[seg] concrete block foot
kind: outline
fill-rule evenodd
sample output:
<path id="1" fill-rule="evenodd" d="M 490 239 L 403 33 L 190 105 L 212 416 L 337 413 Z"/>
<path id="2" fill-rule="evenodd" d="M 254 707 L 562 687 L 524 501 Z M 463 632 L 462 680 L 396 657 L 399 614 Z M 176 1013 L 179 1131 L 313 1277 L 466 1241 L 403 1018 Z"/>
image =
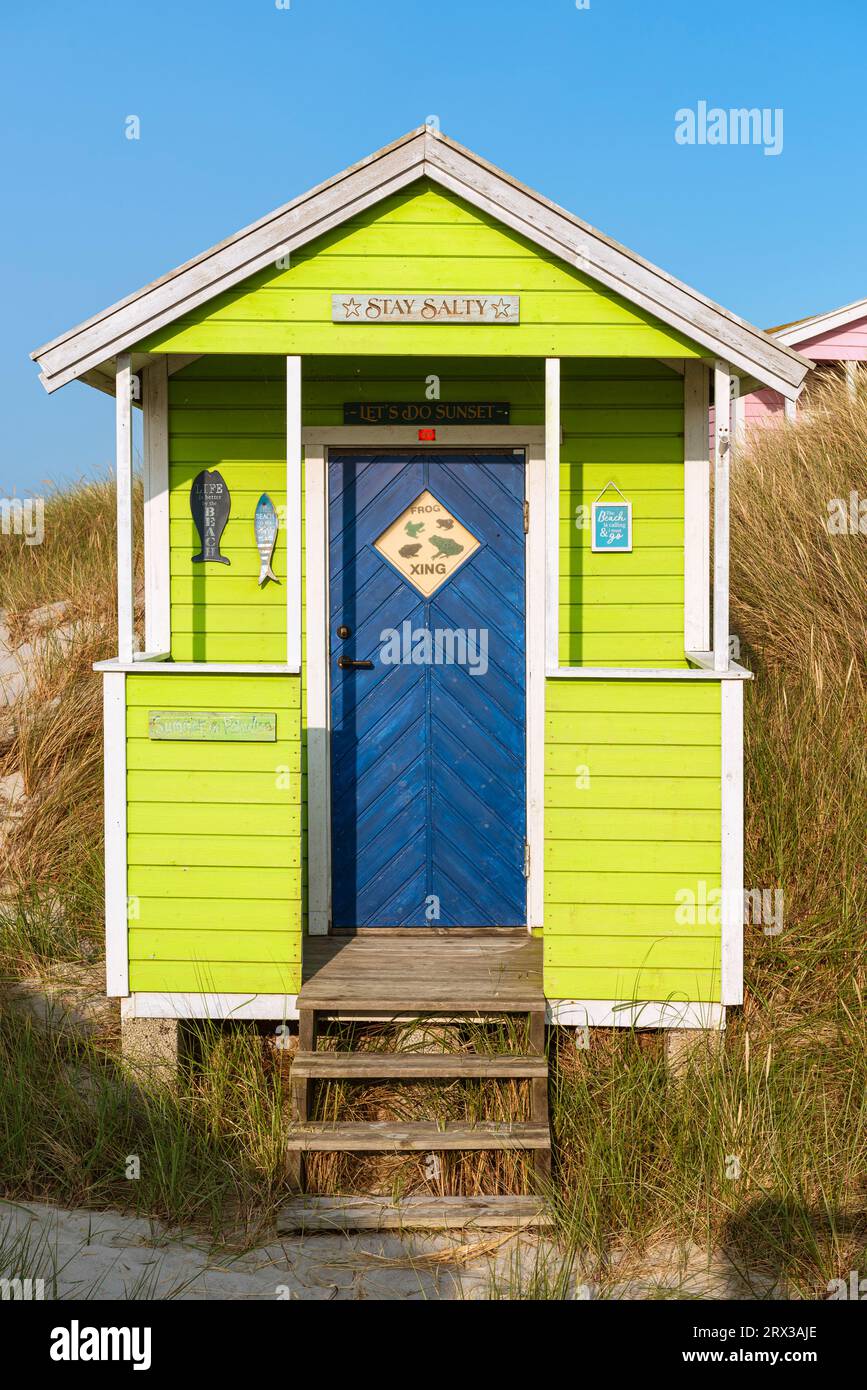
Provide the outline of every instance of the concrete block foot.
<path id="1" fill-rule="evenodd" d="M 143 1081 L 171 1086 L 177 1085 L 179 1054 L 179 1022 L 173 1019 L 137 1018 L 121 1018 L 121 1050 L 124 1063 L 137 1078 Z"/>

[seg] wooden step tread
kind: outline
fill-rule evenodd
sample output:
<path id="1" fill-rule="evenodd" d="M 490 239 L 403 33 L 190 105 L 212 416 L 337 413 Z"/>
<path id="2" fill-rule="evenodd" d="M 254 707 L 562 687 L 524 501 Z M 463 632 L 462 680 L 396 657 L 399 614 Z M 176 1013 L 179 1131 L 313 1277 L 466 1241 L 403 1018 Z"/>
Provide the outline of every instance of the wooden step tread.
<path id="1" fill-rule="evenodd" d="M 402 982 L 387 989 L 380 980 L 369 981 L 359 980 L 352 989 L 338 991 L 316 981 L 304 985 L 298 997 L 298 1009 L 309 1009 L 325 1015 L 371 1014 L 410 1019 L 431 1015 L 448 1018 L 484 1018 L 515 1014 L 546 1013 L 545 997 L 539 992 L 529 993 L 523 988 L 510 992 L 471 990 L 442 986 L 425 993 Z"/>
<path id="2" fill-rule="evenodd" d="M 397 1052 L 304 1052 L 296 1053 L 292 1067 L 292 1077 L 318 1079 L 387 1079 L 392 1080 L 466 1078 L 543 1078 L 547 1076 L 547 1062 L 543 1056 L 516 1054 L 496 1054 Z"/>
<path id="3" fill-rule="evenodd" d="M 290 1150 L 344 1152 L 386 1151 L 497 1150 L 534 1150 L 551 1148 L 548 1124 L 533 1122 L 507 1122 L 449 1123 L 441 1128 L 432 1122 L 420 1121 L 401 1124 L 389 1121 L 363 1122 L 308 1121 L 291 1127 L 287 1134 L 287 1146 Z"/>
<path id="4" fill-rule="evenodd" d="M 552 1225 L 552 1218 L 543 1199 L 528 1196 L 484 1197 L 446 1197 L 410 1196 L 395 1202 L 383 1197 L 332 1197 L 298 1196 L 284 1205 L 277 1214 L 277 1233 L 303 1232 L 307 1233 L 426 1229 L 430 1230 L 473 1229 L 517 1230 Z"/>

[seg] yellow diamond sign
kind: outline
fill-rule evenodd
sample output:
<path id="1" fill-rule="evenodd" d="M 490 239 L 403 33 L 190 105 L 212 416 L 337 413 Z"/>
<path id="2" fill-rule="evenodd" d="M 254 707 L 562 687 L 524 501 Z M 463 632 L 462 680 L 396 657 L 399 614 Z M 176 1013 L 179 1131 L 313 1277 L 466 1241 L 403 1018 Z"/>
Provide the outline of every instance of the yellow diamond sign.
<path id="1" fill-rule="evenodd" d="M 374 542 L 375 547 L 425 598 L 431 595 L 479 548 L 480 543 L 438 500 L 431 492 L 425 490 L 415 500 Z"/>

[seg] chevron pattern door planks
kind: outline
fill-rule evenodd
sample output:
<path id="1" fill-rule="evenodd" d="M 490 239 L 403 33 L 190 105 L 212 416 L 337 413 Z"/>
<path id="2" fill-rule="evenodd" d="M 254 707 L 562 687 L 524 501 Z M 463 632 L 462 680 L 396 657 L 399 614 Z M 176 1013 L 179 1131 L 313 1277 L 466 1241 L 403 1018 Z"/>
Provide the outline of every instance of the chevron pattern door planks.
<path id="1" fill-rule="evenodd" d="M 526 702 L 524 464 L 523 453 L 356 453 L 331 453 L 329 465 L 333 923 L 335 927 L 408 926 L 521 926 L 526 924 L 524 849 L 526 825 Z"/>

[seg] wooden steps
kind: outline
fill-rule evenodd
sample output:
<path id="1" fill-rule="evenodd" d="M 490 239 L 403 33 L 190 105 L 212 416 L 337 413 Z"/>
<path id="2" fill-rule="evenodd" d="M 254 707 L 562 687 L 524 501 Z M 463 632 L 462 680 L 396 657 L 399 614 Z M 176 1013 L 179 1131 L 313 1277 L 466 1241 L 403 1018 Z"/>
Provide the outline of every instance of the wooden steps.
<path id="1" fill-rule="evenodd" d="M 524 1054 L 429 1053 L 419 1052 L 328 1052 L 306 1051 L 297 1053 L 293 1061 L 292 1074 L 296 1080 L 396 1080 L 500 1079 L 547 1078 L 547 1063 L 543 1056 Z"/>
<path id="2" fill-rule="evenodd" d="M 421 1121 L 400 1123 L 391 1121 L 347 1122 L 308 1121 L 292 1125 L 287 1137 L 287 1148 L 304 1152 L 335 1152 L 481 1150 L 546 1150 L 550 1145 L 548 1123 L 479 1121 L 473 1124 L 449 1123 L 442 1127 L 433 1122 Z"/>
<path id="3" fill-rule="evenodd" d="M 412 932 L 396 937 L 385 932 L 346 938 L 311 938 L 305 945 L 305 975 L 298 998 L 300 1047 L 291 1069 L 292 1121 L 286 1139 L 290 1185 L 303 1192 L 306 1155 L 317 1152 L 519 1151 L 529 1154 L 537 1183 L 544 1190 L 550 1180 L 551 1158 L 545 1047 L 546 1006 L 541 981 L 541 942 L 525 936 L 473 934 L 425 936 Z M 320 1121 L 310 1118 L 313 1084 L 426 1082 L 440 1084 L 457 1080 L 524 1081 L 529 1087 L 529 1120 L 437 1123 L 433 1121 Z M 461 1050 L 461 1036 L 455 1035 L 455 1051 L 360 1051 L 317 1050 L 317 1037 L 325 1020 L 419 1021 L 415 1037 L 434 1022 L 438 1031 L 493 1020 L 517 1019 L 524 1015 L 527 1043 L 521 1052 L 480 1053 Z M 424 1208 L 400 1203 L 397 1213 L 373 1197 L 361 1217 L 368 1229 L 389 1229 L 403 1218 L 417 1225 L 471 1224 L 474 1219 L 489 1221 L 500 1229 L 524 1223 L 540 1210 L 537 1197 L 514 1199 L 479 1198 L 488 1205 L 474 1213 L 463 1198 L 423 1199 Z M 442 1210 L 442 1222 L 432 1222 L 431 1202 L 439 1207 L 443 1200 L 462 1204 Z M 491 1207 L 494 1201 L 525 1202 L 531 1206 Z M 325 1222 L 333 1218 L 332 1208 L 322 1208 Z M 299 1214 L 309 1216 L 312 1208 L 302 1205 Z"/>
<path id="4" fill-rule="evenodd" d="M 386 1198 L 368 1197 L 321 1197 L 302 1195 L 288 1201 L 277 1214 L 277 1235 L 299 1232 L 308 1234 L 341 1232 L 345 1233 L 388 1230 L 516 1230 L 547 1227 L 553 1222 L 543 1199 L 529 1196 L 485 1197 L 428 1197 L 410 1196 L 393 1202 Z"/>

